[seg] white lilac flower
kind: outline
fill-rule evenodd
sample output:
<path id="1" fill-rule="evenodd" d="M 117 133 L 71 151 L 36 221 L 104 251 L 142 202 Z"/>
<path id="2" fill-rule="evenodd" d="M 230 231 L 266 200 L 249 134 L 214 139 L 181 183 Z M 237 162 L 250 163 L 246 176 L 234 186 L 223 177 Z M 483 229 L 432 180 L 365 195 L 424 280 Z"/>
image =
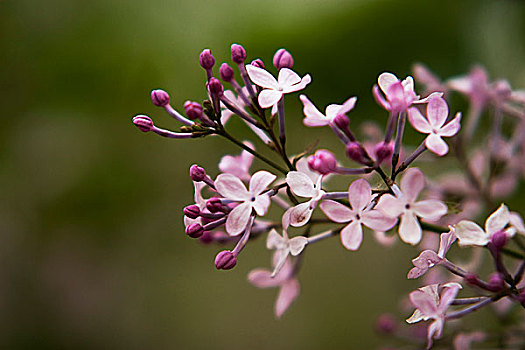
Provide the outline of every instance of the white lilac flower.
<path id="1" fill-rule="evenodd" d="M 280 69 L 277 81 L 269 72 L 261 68 L 256 67 L 252 65 L 246 65 L 246 70 L 253 83 L 263 88 L 258 97 L 259 105 L 263 108 L 268 108 L 277 104 L 282 98 L 284 94 L 295 92 L 303 89 L 311 82 L 311 78 L 308 74 L 302 78 L 296 73 L 290 69 L 286 68 Z"/>
<path id="2" fill-rule="evenodd" d="M 311 127 L 324 126 L 328 125 L 333 121 L 336 116 L 340 115 L 344 115 L 353 109 L 357 100 L 357 97 L 352 97 L 347 100 L 341 105 L 331 104 L 326 107 L 325 114 L 321 113 L 309 99 L 305 95 L 301 95 L 300 99 L 304 107 L 303 112 L 305 116 L 303 120 L 304 125 Z"/>
<path id="3" fill-rule="evenodd" d="M 241 202 L 228 215 L 226 223 L 226 230 L 229 234 L 234 236 L 239 234 L 244 230 L 254 209 L 257 215 L 264 216 L 270 204 L 270 199 L 267 193 L 263 193 L 269 184 L 275 180 L 276 176 L 266 171 L 259 171 L 251 177 L 248 191 L 241 180 L 237 177 L 231 174 L 220 174 L 215 181 L 215 185 L 218 193 L 227 199 Z"/>
<path id="4" fill-rule="evenodd" d="M 422 234 L 422 230 L 417 218 L 418 217 L 432 221 L 440 218 L 447 213 L 447 207 L 442 201 L 431 199 L 416 202 L 417 197 L 425 185 L 425 179 L 423 174 L 418 168 L 409 168 L 401 179 L 400 189 L 394 185 L 395 196 L 388 194 L 383 195 L 380 199 L 376 208 L 385 214 L 395 218 L 400 217 L 399 233 L 400 237 L 405 243 L 416 244 L 421 240 Z"/>

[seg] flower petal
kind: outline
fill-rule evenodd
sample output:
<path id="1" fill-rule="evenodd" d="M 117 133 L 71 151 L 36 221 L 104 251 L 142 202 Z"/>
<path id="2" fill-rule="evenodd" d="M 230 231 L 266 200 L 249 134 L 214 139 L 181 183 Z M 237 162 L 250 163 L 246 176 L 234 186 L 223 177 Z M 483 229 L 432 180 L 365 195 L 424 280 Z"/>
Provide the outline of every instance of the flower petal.
<path id="1" fill-rule="evenodd" d="M 449 122 L 439 130 L 438 134 L 441 136 L 449 137 L 454 136 L 458 132 L 460 128 L 461 114 L 462 113 L 458 112 L 453 120 Z"/>
<path id="2" fill-rule="evenodd" d="M 433 221 L 438 219 L 447 213 L 448 209 L 446 205 L 442 202 L 438 200 L 428 199 L 430 200 L 425 200 L 414 203 L 412 207 L 415 212 L 419 217 Z"/>
<path id="3" fill-rule="evenodd" d="M 246 70 L 250 79 L 257 85 L 267 89 L 279 90 L 279 85 L 276 79 L 267 71 L 261 68 L 255 66 L 251 65 L 246 65 Z"/>
<path id="4" fill-rule="evenodd" d="M 402 241 L 406 243 L 414 245 L 420 242 L 422 234 L 421 228 L 417 220 L 416 216 L 409 212 L 405 212 L 401 217 L 401 221 L 399 227 L 399 234 Z"/>
<path id="5" fill-rule="evenodd" d="M 387 216 L 379 210 L 369 210 L 361 213 L 361 222 L 366 226 L 375 231 L 383 232 L 389 230 L 394 226 L 398 219 Z"/>
<path id="6" fill-rule="evenodd" d="M 300 82 L 301 80 L 300 76 L 289 68 L 283 68 L 279 70 L 278 79 L 278 83 L 281 88 L 284 88 L 289 87 Z"/>
<path id="7" fill-rule="evenodd" d="M 319 180 L 323 176 L 318 173 L 314 171 L 309 168 L 307 159 L 304 157 L 297 162 L 296 167 L 299 172 L 307 175 L 314 184 L 316 185 Z M 317 187 L 318 190 L 322 187 Z"/>
<path id="8" fill-rule="evenodd" d="M 280 318 L 291 304 L 295 300 L 299 294 L 300 290 L 300 286 L 298 280 L 293 278 L 285 282 L 281 287 L 276 301 L 275 308 L 275 313 L 276 317 Z"/>
<path id="9" fill-rule="evenodd" d="M 271 202 L 270 198 L 267 194 L 263 194 L 256 197 L 255 201 L 252 202 L 253 209 L 256 211 L 257 215 L 262 216 L 264 216 Z"/>
<path id="10" fill-rule="evenodd" d="M 476 245 L 483 246 L 487 244 L 489 240 L 488 236 L 479 225 L 471 221 L 465 220 L 461 220 L 458 224 L 454 225 L 455 233 L 459 240 L 458 244 L 461 246 L 472 245 Z"/>
<path id="11" fill-rule="evenodd" d="M 353 210 L 356 211 L 361 211 L 369 205 L 371 201 L 372 197 L 372 191 L 370 186 L 368 182 L 364 179 L 360 179 L 353 182 L 350 186 L 348 191 L 349 195 L 349 201 Z"/>
<path id="12" fill-rule="evenodd" d="M 376 207 L 376 208 L 388 216 L 396 218 L 403 213 L 405 205 L 404 200 L 400 199 L 389 194 L 382 195 Z"/>
<path id="13" fill-rule="evenodd" d="M 421 191 L 425 185 L 425 179 L 423 173 L 417 168 L 409 168 L 406 172 L 401 180 L 400 186 L 403 194 L 406 198 L 408 202 L 413 202 L 418 196 Z"/>
<path id="14" fill-rule="evenodd" d="M 499 208 L 488 217 L 485 224 L 485 230 L 489 237 L 490 237 L 496 232 L 505 228 L 505 226 L 509 223 L 510 219 L 510 214 L 508 209 L 505 204 L 501 204 Z"/>
<path id="15" fill-rule="evenodd" d="M 312 198 L 317 192 L 312 181 L 306 174 L 296 171 L 289 171 L 286 177 L 286 182 L 290 187 L 293 193 L 299 196 L 307 198 Z"/>
<path id="16" fill-rule="evenodd" d="M 409 294 L 409 298 L 412 305 L 420 311 L 423 317 L 427 319 L 433 317 L 431 316 L 436 316 L 437 312 L 437 306 L 433 297 L 427 293 L 423 291 L 419 290 L 415 290 Z"/>
<path id="17" fill-rule="evenodd" d="M 344 205 L 340 203 L 330 200 L 326 200 L 321 203 L 320 206 L 321 209 L 329 219 L 335 222 L 340 223 L 348 222 L 354 218 L 354 212 Z"/>
<path id="18" fill-rule="evenodd" d="M 259 105 L 264 109 L 268 108 L 277 104 L 282 97 L 283 97 L 283 93 L 277 90 L 267 89 L 260 91 L 258 98 Z"/>
<path id="19" fill-rule="evenodd" d="M 303 104 L 304 108 L 303 109 L 303 114 L 306 116 L 303 120 L 304 125 L 310 127 L 323 126 L 328 125 L 329 119 L 319 111 L 311 101 L 304 95 L 300 95 L 300 99 Z"/>
<path id="20" fill-rule="evenodd" d="M 381 89 L 386 96 L 387 92 L 391 85 L 399 81 L 399 80 L 394 74 L 387 72 L 383 72 L 378 78 L 378 84 Z"/>
<path id="21" fill-rule="evenodd" d="M 448 152 L 449 148 L 445 141 L 443 141 L 439 135 L 432 133 L 430 134 L 429 134 L 425 140 L 425 145 L 427 149 L 436 154 L 440 156 L 444 156 Z"/>
<path id="22" fill-rule="evenodd" d="M 280 249 L 284 248 L 286 244 L 286 240 L 274 229 L 271 229 L 269 233 L 267 238 L 266 245 L 267 249 L 273 250 L 274 249 Z"/>
<path id="23" fill-rule="evenodd" d="M 428 250 L 424 250 L 419 256 L 412 260 L 414 267 L 408 272 L 407 279 L 414 279 L 419 277 L 426 273 L 428 270 L 430 268 L 436 264 L 440 263 L 443 259 L 437 255 L 434 251 Z"/>
<path id="24" fill-rule="evenodd" d="M 427 119 L 421 114 L 417 108 L 413 107 L 412 107 L 408 109 L 408 117 L 409 121 L 414 128 L 418 131 L 422 133 L 428 134 L 432 131 L 432 127 L 429 123 Z"/>
<path id="25" fill-rule="evenodd" d="M 261 170 L 255 173 L 250 180 L 249 189 L 250 193 L 254 195 L 258 195 L 262 193 L 277 177 L 277 176 L 269 172 Z"/>
<path id="26" fill-rule="evenodd" d="M 430 99 L 427 105 L 427 117 L 430 124 L 434 128 L 441 128 L 444 124 L 448 116 L 449 112 L 448 106 L 446 101 L 441 97 L 435 97 Z"/>
<path id="27" fill-rule="evenodd" d="M 353 109 L 356 103 L 357 99 L 357 97 L 351 97 L 341 105 L 335 104 L 331 104 L 327 106 L 325 112 L 328 119 L 332 120 L 338 115 L 343 115 Z"/>
<path id="28" fill-rule="evenodd" d="M 248 275 L 248 279 L 250 283 L 259 288 L 263 288 L 274 287 L 278 286 L 283 281 L 280 281 L 276 278 L 272 278 L 270 270 L 264 269 L 253 269 Z"/>
<path id="29" fill-rule="evenodd" d="M 310 75 L 307 74 L 307 75 L 303 77 L 299 83 L 291 86 L 289 87 L 284 87 L 282 91 L 284 93 L 290 93 L 304 89 L 311 81 L 311 79 Z"/>
<path id="30" fill-rule="evenodd" d="M 296 256 L 300 254 L 308 243 L 308 239 L 306 237 L 302 236 L 298 236 L 293 238 L 289 241 L 291 255 Z"/>
<path id="31" fill-rule="evenodd" d="M 215 182 L 216 189 L 219 194 L 226 198 L 239 201 L 244 201 L 250 199 L 250 193 L 247 191 L 245 186 L 240 179 L 233 175 L 229 174 L 220 174 L 217 178 Z"/>
<path id="32" fill-rule="evenodd" d="M 311 208 L 311 201 L 299 204 L 291 209 L 290 214 L 290 224 L 295 227 L 299 227 L 305 225 L 310 219 L 313 212 Z"/>
<path id="33" fill-rule="evenodd" d="M 450 226 L 449 225 L 450 231 L 446 233 L 442 233 L 440 236 L 440 243 L 438 252 L 438 256 L 442 258 L 444 258 L 451 246 L 456 240 L 457 238 L 454 227 Z"/>
<path id="34" fill-rule="evenodd" d="M 245 202 L 235 207 L 229 214 L 227 218 L 225 227 L 227 232 L 232 236 L 238 235 L 245 229 L 250 217 L 252 210 L 252 206 L 249 202 Z"/>
<path id="35" fill-rule="evenodd" d="M 362 242 L 363 236 L 362 226 L 358 221 L 354 221 L 349 224 L 343 228 L 340 234 L 343 246 L 349 250 L 354 250 L 352 251 L 358 250 Z"/>

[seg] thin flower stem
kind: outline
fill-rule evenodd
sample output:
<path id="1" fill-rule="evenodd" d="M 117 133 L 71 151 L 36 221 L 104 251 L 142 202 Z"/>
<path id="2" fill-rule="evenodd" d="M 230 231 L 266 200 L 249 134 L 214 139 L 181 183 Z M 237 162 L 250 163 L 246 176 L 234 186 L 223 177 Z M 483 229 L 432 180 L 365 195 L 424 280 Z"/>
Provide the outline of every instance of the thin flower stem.
<path id="1" fill-rule="evenodd" d="M 285 119 L 284 98 L 281 98 L 277 104 L 278 110 L 279 133 L 280 143 L 281 141 L 281 146 L 283 150 L 285 149 L 286 137 Z"/>
<path id="2" fill-rule="evenodd" d="M 394 118 L 394 113 L 392 112 L 390 112 L 388 122 L 387 124 L 387 128 L 385 132 L 385 138 L 384 140 L 385 144 L 389 143 L 392 138 L 396 118 Z"/>
<path id="3" fill-rule="evenodd" d="M 455 305 L 468 305 L 477 303 L 489 298 L 490 297 L 486 297 L 482 296 L 483 297 L 479 297 L 463 298 L 456 299 L 450 304 Z"/>
<path id="4" fill-rule="evenodd" d="M 389 193 L 394 194 L 394 193 L 391 187 L 394 183 L 391 179 L 387 176 L 379 165 L 378 165 L 374 167 L 374 169 L 380 176 L 386 185 Z"/>
<path id="5" fill-rule="evenodd" d="M 517 285 L 521 282 L 522 279 L 525 271 L 525 260 L 520 263 L 520 264 L 517 271 L 516 272 L 514 278 L 514 284 Z"/>
<path id="6" fill-rule="evenodd" d="M 249 220 L 242 237 L 241 238 L 238 242 L 234 249 L 233 248 L 232 253 L 236 256 L 240 253 L 245 246 L 248 241 L 250 237 L 251 229 L 255 219 L 255 215 L 251 215 Z"/>
<path id="7" fill-rule="evenodd" d="M 312 244 L 314 243 L 339 234 L 340 230 L 331 230 L 309 237 L 308 238 L 308 244 Z"/>
<path id="8" fill-rule="evenodd" d="M 445 316 L 446 320 L 455 319 L 460 318 L 469 314 L 495 301 L 493 298 L 487 298 L 473 305 L 462 310 L 451 313 Z"/>
<path id="9" fill-rule="evenodd" d="M 399 155 L 401 147 L 404 132 L 406 121 L 406 113 L 404 112 L 400 112 L 399 114 L 397 127 L 396 136 L 393 155 L 392 156 L 392 177 L 395 172 L 397 164 L 399 160 Z"/>
<path id="10" fill-rule="evenodd" d="M 425 143 L 425 141 L 423 141 L 418 147 L 410 156 L 406 158 L 395 172 L 393 172 L 392 179 L 393 180 L 395 180 L 396 176 L 400 173 L 402 172 L 415 160 L 425 151 L 427 150 Z"/>

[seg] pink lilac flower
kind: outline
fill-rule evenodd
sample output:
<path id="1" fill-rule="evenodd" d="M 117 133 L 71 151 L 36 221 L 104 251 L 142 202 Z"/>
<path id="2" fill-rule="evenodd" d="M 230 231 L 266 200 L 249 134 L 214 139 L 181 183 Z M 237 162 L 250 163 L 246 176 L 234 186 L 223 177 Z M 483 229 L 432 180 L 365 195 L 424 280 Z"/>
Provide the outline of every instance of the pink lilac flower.
<path id="1" fill-rule="evenodd" d="M 428 94 L 434 92 L 440 92 L 447 93 L 449 89 L 439 78 L 424 65 L 419 63 L 417 63 L 413 66 L 412 70 L 414 74 L 416 80 L 418 84 L 424 84 L 426 91 L 424 91 Z"/>
<path id="2" fill-rule="evenodd" d="M 292 226 L 297 227 L 305 225 L 310 220 L 311 216 L 319 201 L 325 193 L 322 189 L 322 185 L 323 175 L 310 170 L 306 159 L 302 158 L 297 163 L 297 171 L 291 171 L 287 173 L 286 181 L 293 193 L 298 196 L 311 199 L 307 202 L 301 203 L 292 208 L 290 212 L 290 222 Z"/>
<path id="3" fill-rule="evenodd" d="M 282 98 L 284 94 L 290 93 L 304 89 L 311 81 L 311 77 L 308 74 L 302 78 L 296 73 L 290 69 L 286 68 L 280 69 L 277 81 L 269 72 L 261 68 L 256 67 L 252 65 L 246 65 L 247 72 L 251 80 L 257 85 L 263 88 L 258 97 L 259 105 L 263 108 L 268 108 L 277 104 Z"/>
<path id="4" fill-rule="evenodd" d="M 248 279 L 250 283 L 259 288 L 279 287 L 279 293 L 275 305 L 274 311 L 277 318 L 281 317 L 291 304 L 298 296 L 300 291 L 300 287 L 299 282 L 295 275 L 293 264 L 290 261 L 290 259 L 286 259 L 285 263 L 276 275 L 272 278 L 272 271 L 260 268 L 252 270 L 248 275 Z M 273 265 L 277 265 L 278 258 L 277 253 L 273 258 Z"/>
<path id="5" fill-rule="evenodd" d="M 362 225 L 376 231 L 386 231 L 392 228 L 398 220 L 385 215 L 381 212 L 371 208 L 372 194 L 372 189 L 365 179 L 360 179 L 353 182 L 350 186 L 348 192 L 348 196 L 351 208 L 348 207 L 338 202 L 330 200 L 323 201 L 320 206 L 329 219 L 338 223 L 343 223 L 350 222 L 342 230 L 340 234 L 342 243 L 344 247 L 350 250 L 358 250 L 361 244 L 363 236 Z"/>
<path id="6" fill-rule="evenodd" d="M 416 202 L 417 197 L 425 186 L 425 179 L 423 174 L 418 168 L 409 168 L 401 179 L 400 189 L 394 185 L 393 188 L 396 195 L 386 194 L 381 197 L 376 208 L 385 214 L 394 218 L 401 217 L 399 228 L 399 233 L 400 237 L 405 243 L 416 244 L 421 240 L 422 234 L 422 230 L 417 218 L 418 217 L 432 221 L 438 219 L 447 213 L 447 206 L 439 200 L 429 199 Z"/>
<path id="7" fill-rule="evenodd" d="M 227 199 L 242 202 L 229 213 L 226 223 L 226 230 L 229 234 L 234 236 L 239 234 L 244 230 L 254 209 L 257 215 L 264 216 L 270 204 L 270 199 L 268 194 L 263 193 L 269 184 L 275 180 L 276 176 L 266 171 L 259 171 L 251 177 L 248 190 L 239 178 L 231 174 L 220 174 L 215 181 L 215 185 L 218 193 Z"/>
<path id="8" fill-rule="evenodd" d="M 235 176 L 244 181 L 248 181 L 251 177 L 249 170 L 253 161 L 254 156 L 249 152 L 243 150 L 240 155 L 234 156 L 230 155 L 226 155 L 222 157 L 220 161 L 218 166 L 221 172 L 231 174 Z M 244 144 L 253 149 L 255 147 L 249 142 L 245 142 Z"/>
<path id="9" fill-rule="evenodd" d="M 287 234 L 287 230 L 290 224 L 290 211 L 294 209 L 291 208 L 285 212 L 282 219 L 282 224 L 283 232 L 282 236 L 274 229 L 270 230 L 267 238 L 266 247 L 271 250 L 276 250 L 275 254 L 278 258 L 271 276 L 272 278 L 280 271 L 289 255 L 296 256 L 300 254 L 308 243 L 308 238 L 301 236 L 297 236 L 290 239 Z"/>
<path id="10" fill-rule="evenodd" d="M 353 109 L 357 101 L 357 97 L 352 97 L 345 101 L 342 105 L 332 104 L 328 105 L 325 110 L 325 114 L 321 113 L 309 99 L 304 95 L 300 95 L 300 99 L 304 107 L 303 112 L 305 116 L 303 120 L 304 125 L 311 127 L 324 126 L 328 125 L 333 122 L 335 117 L 339 115 L 344 115 Z"/>
<path id="11" fill-rule="evenodd" d="M 501 204 L 499 208 L 488 217 L 485 223 L 485 231 L 477 224 L 468 220 L 464 220 L 455 225 L 456 234 L 458 238 L 460 246 L 474 245 L 479 246 L 483 246 L 490 242 L 492 236 L 496 233 L 502 231 L 506 233 L 510 237 L 514 236 L 517 231 L 521 234 L 525 234 L 523 223 L 519 214 L 515 213 L 512 216 L 506 205 Z"/>
<path id="12" fill-rule="evenodd" d="M 431 268 L 437 264 L 439 264 L 446 259 L 445 256 L 448 251 L 457 238 L 454 231 L 455 231 L 453 227 L 451 227 L 449 233 L 442 233 L 440 236 L 440 242 L 438 254 L 431 250 L 424 250 L 419 256 L 412 260 L 414 267 L 409 272 L 407 276 L 410 280 L 411 279 L 417 278 L 423 275 Z"/>
<path id="13" fill-rule="evenodd" d="M 441 138 L 454 136 L 459 131 L 460 127 L 461 113 L 458 112 L 453 120 L 449 122 L 445 125 L 449 112 L 447 103 L 442 97 L 435 97 L 430 99 L 427 105 L 427 114 L 425 118 L 417 108 L 413 107 L 408 110 L 408 117 L 410 122 L 415 129 L 420 132 L 428 135 L 425 142 L 427 149 L 440 156 L 445 155 L 448 151 L 448 146 Z"/>
<path id="14" fill-rule="evenodd" d="M 447 309 L 454 300 L 459 290 L 463 287 L 457 283 L 448 283 L 441 286 L 436 284 L 423 287 L 410 293 L 409 297 L 412 304 L 416 309 L 412 316 L 406 320 L 409 324 L 432 319 L 433 321 L 429 326 L 427 330 L 427 350 L 432 347 L 433 340 L 441 337 Z"/>

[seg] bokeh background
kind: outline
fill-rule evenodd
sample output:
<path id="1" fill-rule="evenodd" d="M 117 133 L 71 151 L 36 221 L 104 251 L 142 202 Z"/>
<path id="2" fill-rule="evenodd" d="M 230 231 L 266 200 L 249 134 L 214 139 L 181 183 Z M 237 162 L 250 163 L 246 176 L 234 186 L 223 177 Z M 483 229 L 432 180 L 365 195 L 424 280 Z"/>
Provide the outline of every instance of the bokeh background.
<path id="1" fill-rule="evenodd" d="M 371 88 L 380 73 L 389 70 L 404 78 L 414 62 L 423 62 L 443 78 L 465 73 L 474 62 L 484 64 L 493 77 L 506 77 L 514 87 L 525 87 L 525 2 L 514 0 L 433 1 L 209 0 L 180 1 L 96 0 L 0 0 L 0 98 L 2 114 L 0 133 L 0 348 L 10 349 L 44 348 L 110 349 L 366 349 L 382 344 L 371 326 L 380 312 L 398 312 L 399 299 L 418 284 L 405 278 L 416 249 L 399 244 L 385 250 L 368 235 L 360 252 L 348 253 L 335 238 L 309 250 L 301 275 L 302 295 L 280 321 L 272 316 L 277 289 L 258 290 L 245 281 L 249 269 L 269 265 L 270 257 L 261 239 L 247 247 L 234 271 L 216 272 L 212 262 L 221 247 L 201 245 L 184 235 L 181 210 L 194 196 L 187 168 L 197 162 L 215 176 L 221 155 L 239 151 L 219 138 L 183 141 L 168 140 L 138 131 L 131 123 L 131 117 L 140 113 L 151 115 L 161 127 L 176 127 L 175 123 L 149 101 L 149 91 L 160 87 L 170 92 L 173 106 L 182 110 L 183 101 L 205 99 L 204 73 L 197 61 L 201 49 L 210 48 L 219 63 L 228 60 L 231 43 L 243 43 L 250 59 L 261 57 L 269 67 L 274 51 L 284 46 L 294 54 L 297 72 L 312 74 L 313 81 L 306 91 L 319 107 L 356 95 L 360 98 L 352 120 L 383 120 L 386 114 L 372 101 Z M 301 123 L 300 104 L 296 96 L 287 99 L 290 153 L 297 153 L 318 138 L 322 145 L 342 154 L 342 148 L 326 130 L 307 130 Z M 232 123 L 233 133 L 250 135 L 240 123 Z M 410 315 L 400 312 L 400 320 Z"/>

